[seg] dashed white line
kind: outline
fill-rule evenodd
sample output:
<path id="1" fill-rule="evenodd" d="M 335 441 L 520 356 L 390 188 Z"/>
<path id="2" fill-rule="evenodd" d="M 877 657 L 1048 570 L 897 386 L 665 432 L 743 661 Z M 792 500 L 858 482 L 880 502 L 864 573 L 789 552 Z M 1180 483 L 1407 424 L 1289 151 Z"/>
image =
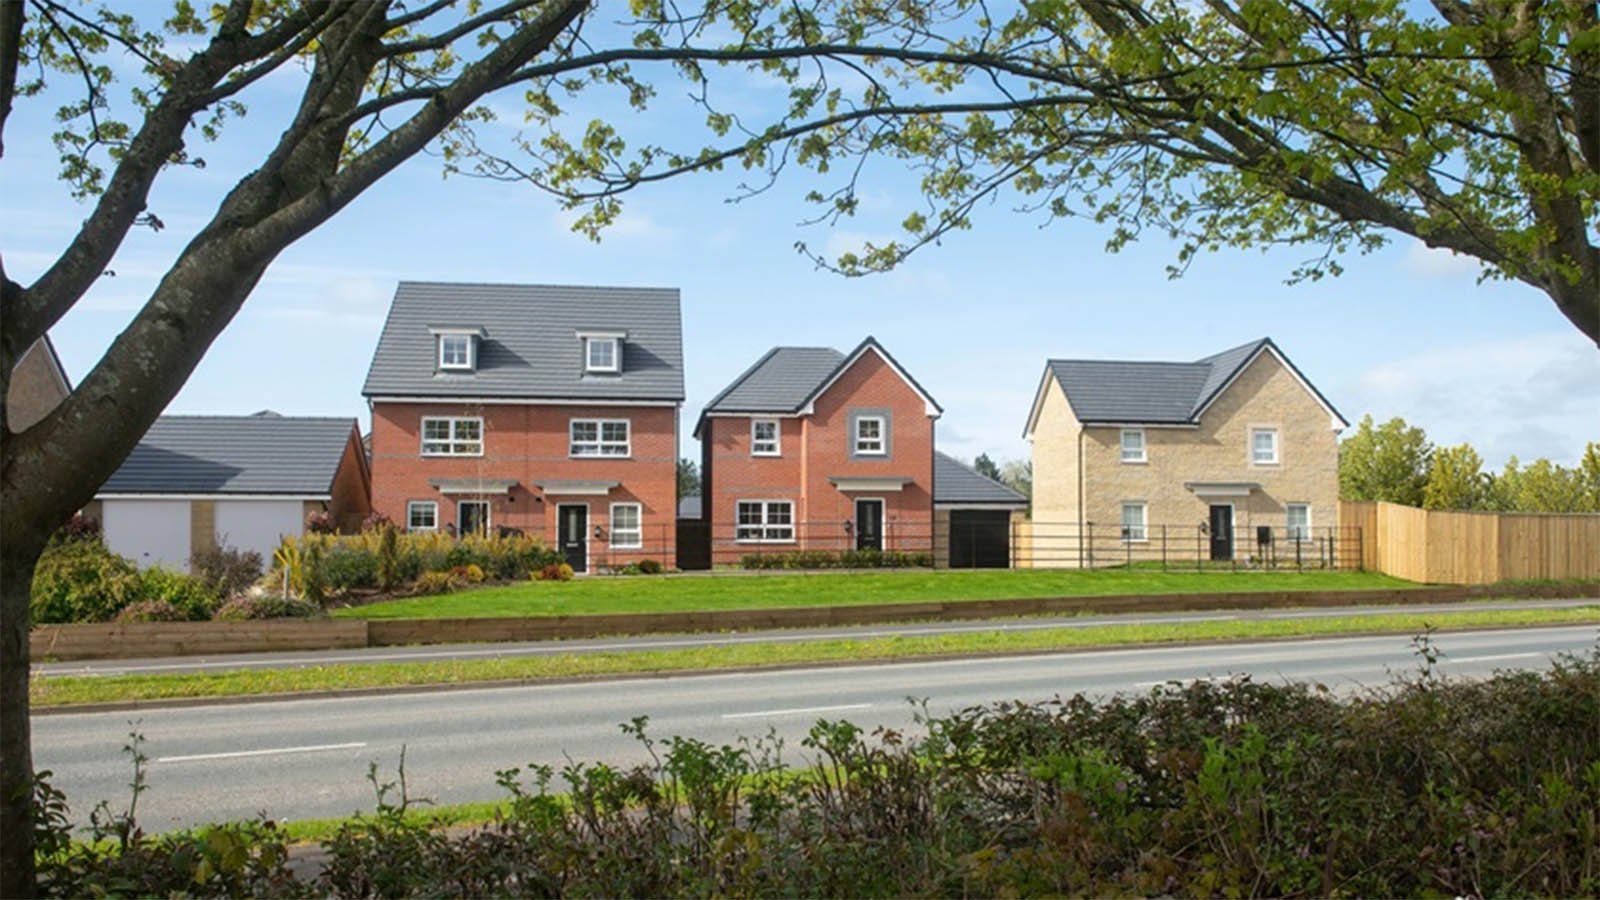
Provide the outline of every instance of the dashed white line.
<path id="1" fill-rule="evenodd" d="M 1471 663 L 1526 658 L 1537 657 L 1543 655 L 1536 652 L 1514 653 L 1453 658 L 1445 657 L 1442 661 L 1448 663 Z"/>
<path id="2" fill-rule="evenodd" d="M 368 745 L 364 742 L 352 742 L 342 744 L 312 745 L 295 747 L 213 753 L 160 757 L 153 760 L 158 763 L 166 763 L 218 759 L 251 757 L 282 754 L 300 753 L 362 748 Z"/>
<path id="3" fill-rule="evenodd" d="M 814 713 L 864 709 L 872 707 L 872 703 L 858 703 L 841 705 L 783 709 L 723 714 L 721 719 L 738 719 Z"/>

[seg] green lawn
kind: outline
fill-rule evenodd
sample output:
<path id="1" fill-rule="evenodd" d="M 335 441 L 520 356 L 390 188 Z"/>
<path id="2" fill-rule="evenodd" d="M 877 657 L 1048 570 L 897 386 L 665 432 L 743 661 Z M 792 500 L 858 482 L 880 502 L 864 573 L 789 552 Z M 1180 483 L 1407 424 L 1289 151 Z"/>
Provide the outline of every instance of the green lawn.
<path id="1" fill-rule="evenodd" d="M 917 570 L 864 573 L 594 577 L 565 582 L 531 582 L 475 589 L 447 595 L 410 598 L 334 611 L 333 616 L 375 619 L 410 618 L 524 617 L 587 614 L 687 611 L 1127 594 L 1170 594 L 1237 591 L 1312 590 L 1415 587 L 1412 582 L 1370 572 L 1193 572 L 1122 570 L 1008 570 L 940 571 Z"/>
<path id="2" fill-rule="evenodd" d="M 1417 633 L 1432 627 L 1439 629 L 1600 623 L 1600 605 L 1571 608 L 1380 614 L 1352 611 L 1351 615 L 1322 618 L 1174 622 L 1162 624 L 1114 625 L 1029 631 L 992 631 L 635 651 L 611 651 L 529 657 L 481 658 L 395 663 L 340 664 L 299 668 L 105 676 L 32 677 L 29 687 L 33 707 L 191 697 L 261 695 L 323 690 L 618 675 L 988 653 L 1008 653 L 1171 642 L 1282 638 L 1372 632 Z"/>

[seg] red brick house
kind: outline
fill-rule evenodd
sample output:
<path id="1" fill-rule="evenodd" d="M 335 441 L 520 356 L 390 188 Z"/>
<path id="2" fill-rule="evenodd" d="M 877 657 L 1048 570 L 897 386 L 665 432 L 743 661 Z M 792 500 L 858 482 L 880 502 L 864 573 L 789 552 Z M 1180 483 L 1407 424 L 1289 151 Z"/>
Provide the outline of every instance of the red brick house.
<path id="1" fill-rule="evenodd" d="M 668 564 L 674 560 L 677 430 L 684 393 L 679 292 L 673 289 L 400 282 L 362 391 L 372 409 L 372 507 L 408 530 L 484 533 L 513 528 L 559 546 L 577 571 L 652 558 Z"/>
<path id="2" fill-rule="evenodd" d="M 874 338 L 869 337 L 847 355 L 831 348 L 779 347 L 770 351 L 707 404 L 694 433 L 702 442 L 703 517 L 708 520 L 713 564 L 731 564 L 747 553 L 799 550 L 889 549 L 925 552 L 932 550 L 934 423 L 943 410 Z"/>

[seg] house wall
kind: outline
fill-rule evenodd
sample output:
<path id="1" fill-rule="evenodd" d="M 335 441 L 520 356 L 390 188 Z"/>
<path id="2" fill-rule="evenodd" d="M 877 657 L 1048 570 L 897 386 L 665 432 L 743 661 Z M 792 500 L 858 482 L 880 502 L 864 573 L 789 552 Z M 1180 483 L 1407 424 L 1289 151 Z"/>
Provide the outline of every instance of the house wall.
<path id="1" fill-rule="evenodd" d="M 1083 430 L 1054 375 L 1048 375 L 1031 442 L 1033 518 L 1029 541 L 1020 556 L 1022 564 L 1029 567 L 1077 566 L 1079 558 L 1080 508 L 1082 469 L 1080 465 L 1080 435 Z"/>
<path id="2" fill-rule="evenodd" d="M 352 429 L 352 435 L 346 447 L 333 481 L 330 492 L 329 510 L 338 528 L 344 532 L 358 532 L 362 522 L 372 511 L 370 474 L 359 436 Z"/>
<path id="3" fill-rule="evenodd" d="M 1204 414 L 1197 429 L 1145 428 L 1147 463 L 1122 463 L 1119 427 L 1086 427 L 1083 440 L 1084 518 L 1097 527 L 1120 528 L 1122 502 L 1147 502 L 1147 524 L 1179 527 L 1192 540 L 1211 503 L 1234 503 L 1234 525 L 1241 535 L 1256 525 L 1285 526 L 1287 503 L 1310 503 L 1312 529 L 1337 525 L 1337 437 L 1328 412 L 1275 356 L 1262 352 Z M 1279 463 L 1271 465 L 1253 464 L 1249 444 L 1251 427 L 1276 427 L 1279 435 Z M 1187 482 L 1255 482 L 1262 486 L 1247 497 L 1211 499 L 1198 497 L 1183 486 Z M 1040 464 L 1035 461 L 1035 486 L 1040 482 Z M 1243 538 L 1235 552 L 1248 553 Z"/>
<path id="4" fill-rule="evenodd" d="M 610 552 L 622 562 L 652 557 L 670 566 L 675 556 L 676 481 L 675 406 L 615 406 L 413 403 L 378 402 L 373 405 L 372 456 L 372 508 L 404 527 L 408 500 L 430 500 L 439 503 L 439 527 L 458 524 L 458 500 L 483 499 L 490 502 L 491 525 L 515 527 L 552 545 L 557 541 L 557 504 L 581 504 L 589 507 L 589 557 L 592 565 L 607 565 L 610 539 L 593 537 L 597 525 L 609 536 L 611 502 L 639 502 L 645 548 Z M 421 424 L 423 416 L 481 416 L 484 421 L 484 455 L 476 457 L 422 457 Z M 569 453 L 569 422 L 575 418 L 630 419 L 630 458 L 570 458 Z M 435 478 L 517 479 L 509 494 L 443 495 L 428 482 Z M 621 483 L 606 496 L 547 496 L 533 482 L 547 480 L 615 480 Z"/>
<path id="5" fill-rule="evenodd" d="M 814 401 L 812 415 L 780 419 L 781 457 L 753 457 L 750 453 L 750 417 L 708 417 L 704 431 L 705 506 L 715 550 L 724 550 L 716 561 L 727 562 L 725 545 L 732 540 L 739 500 L 793 499 L 796 521 L 799 525 L 796 546 L 835 550 L 854 545 L 843 523 L 854 520 L 856 497 L 884 500 L 886 549 L 931 550 L 934 419 L 928 415 L 925 400 L 875 352 L 866 352 Z M 878 458 L 852 457 L 851 415 L 865 411 L 885 411 L 889 418 L 889 454 Z M 899 491 L 841 491 L 828 479 L 836 477 L 907 477 L 913 479 Z M 761 544 L 762 550 L 790 549 L 785 545 Z"/>
<path id="6" fill-rule="evenodd" d="M 13 433 L 20 433 L 39 421 L 67 396 L 69 390 L 44 339 L 41 338 L 28 348 L 14 366 L 7 384 L 6 395 L 7 425 Z"/>

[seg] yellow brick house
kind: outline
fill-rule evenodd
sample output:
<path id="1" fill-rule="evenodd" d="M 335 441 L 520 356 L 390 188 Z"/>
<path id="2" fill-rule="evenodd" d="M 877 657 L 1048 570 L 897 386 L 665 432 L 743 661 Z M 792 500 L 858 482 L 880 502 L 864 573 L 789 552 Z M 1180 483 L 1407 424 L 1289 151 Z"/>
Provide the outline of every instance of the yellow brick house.
<path id="1" fill-rule="evenodd" d="M 1345 548 L 1336 526 L 1338 435 L 1349 423 L 1268 337 L 1191 362 L 1050 359 L 1046 362 L 1023 434 L 1032 446 L 1033 484 L 1032 539 L 1026 562 L 1039 568 L 1222 561 L 1232 565 L 1331 565 Z"/>

